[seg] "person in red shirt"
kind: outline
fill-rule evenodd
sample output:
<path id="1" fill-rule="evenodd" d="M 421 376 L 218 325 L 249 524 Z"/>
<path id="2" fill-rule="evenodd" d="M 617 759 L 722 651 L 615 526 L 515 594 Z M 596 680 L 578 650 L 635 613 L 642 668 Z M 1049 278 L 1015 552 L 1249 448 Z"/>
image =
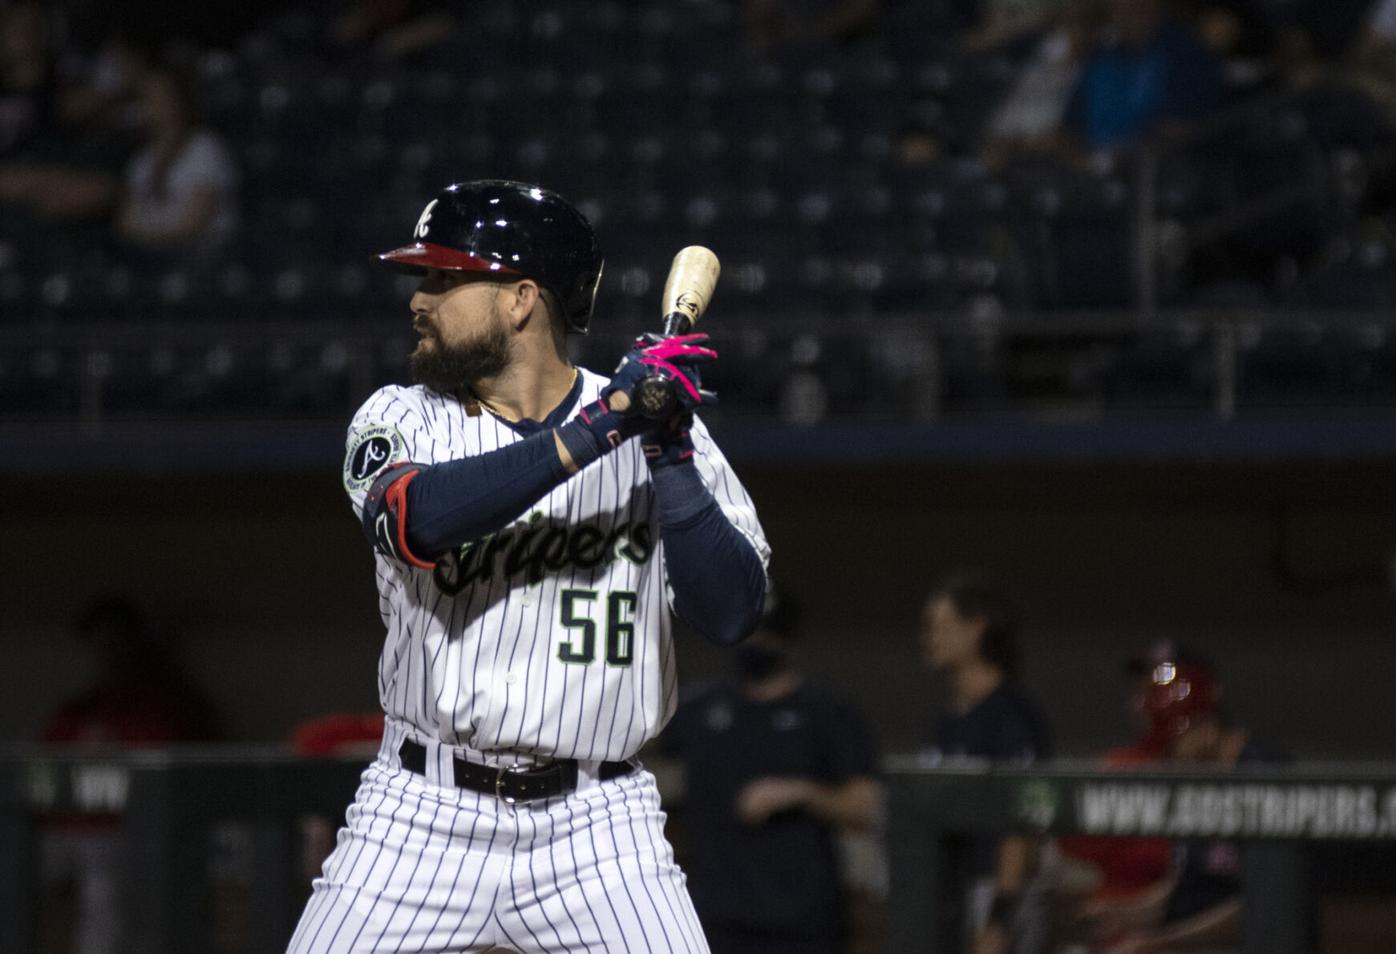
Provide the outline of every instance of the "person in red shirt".
<path id="1" fill-rule="evenodd" d="M 1084 871 L 1088 890 L 1069 899 L 1076 909 L 1079 926 L 1099 928 L 1100 914 L 1131 904 L 1143 903 L 1168 890 L 1173 874 L 1173 844 L 1166 838 L 1061 837 L 1055 845 L 1064 863 Z M 1210 673 L 1213 667 L 1204 657 L 1169 640 L 1159 640 L 1144 653 L 1129 660 L 1126 669 L 1137 680 L 1131 700 L 1131 712 L 1141 729 L 1135 743 L 1110 749 L 1100 757 L 1105 768 L 1125 770 L 1155 765 L 1168 759 L 1178 717 L 1187 717 L 1188 704 L 1181 705 L 1161 695 L 1155 676 L 1161 666 L 1186 666 Z M 1189 702 L 1211 704 L 1200 697 Z"/>
<path id="2" fill-rule="evenodd" d="M 76 634 L 92 656 L 95 671 L 90 683 L 50 712 L 39 737 L 43 744 L 99 753 L 210 740 L 215 736 L 210 709 L 182 678 L 158 645 L 137 606 L 126 597 L 108 597 L 92 603 L 76 622 Z M 53 813 L 39 820 L 39 854 L 42 888 L 40 921 L 46 949 L 88 954 L 108 954 L 122 949 L 120 881 L 122 868 L 119 815 L 103 813 Z"/>
<path id="3" fill-rule="evenodd" d="M 371 759 L 378 749 L 384 731 L 384 712 L 378 710 L 371 712 L 335 712 L 309 718 L 295 725 L 291 731 L 290 742 L 292 752 L 303 758 L 358 758 Z M 337 821 L 326 815 L 308 813 L 297 820 L 301 838 L 299 870 L 304 883 L 307 887 L 320 872 L 322 863 L 334 847 Z"/>
<path id="4" fill-rule="evenodd" d="M 208 707 L 182 678 L 166 655 L 160 650 L 139 609 L 126 597 L 107 597 L 92 604 L 77 621 L 77 635 L 91 653 L 96 668 L 89 684 L 56 708 L 47 719 L 40 738 L 46 744 L 78 745 L 103 748 L 139 748 L 211 740 L 215 736 Z"/>

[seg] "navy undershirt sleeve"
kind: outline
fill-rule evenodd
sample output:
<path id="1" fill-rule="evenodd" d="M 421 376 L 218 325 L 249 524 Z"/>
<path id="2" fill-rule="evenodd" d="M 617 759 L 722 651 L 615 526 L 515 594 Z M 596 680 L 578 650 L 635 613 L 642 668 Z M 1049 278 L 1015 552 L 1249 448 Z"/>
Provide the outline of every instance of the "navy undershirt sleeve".
<path id="1" fill-rule="evenodd" d="M 425 466 L 407 488 L 406 540 L 412 552 L 429 560 L 500 529 L 513 521 L 569 476 L 558 454 L 552 430 L 547 430 L 485 454 Z"/>
<path id="2" fill-rule="evenodd" d="M 676 615 L 704 638 L 722 645 L 735 645 L 754 630 L 760 618 L 766 584 L 764 567 L 753 545 L 733 526 L 703 482 L 693 462 L 680 465 L 656 468 L 652 472 L 657 508 L 657 515 Z"/>

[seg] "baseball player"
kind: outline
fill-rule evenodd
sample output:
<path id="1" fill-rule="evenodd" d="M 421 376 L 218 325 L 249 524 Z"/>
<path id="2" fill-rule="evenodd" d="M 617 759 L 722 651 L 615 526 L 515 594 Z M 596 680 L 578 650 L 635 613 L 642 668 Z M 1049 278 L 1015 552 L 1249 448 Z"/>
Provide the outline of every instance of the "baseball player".
<path id="1" fill-rule="evenodd" d="M 349 427 L 342 477 L 374 550 L 379 607 L 387 632 L 377 678 L 385 732 L 288 948 L 297 954 L 362 951 L 696 952 L 708 949 L 668 843 L 654 779 L 633 757 L 674 711 L 676 681 L 671 611 L 706 638 L 730 646 L 746 636 L 760 619 L 769 551 L 749 497 L 694 412 L 712 399 L 700 386 L 698 368 L 716 357 L 703 335 L 639 338 L 610 380 L 570 364 L 565 335 L 586 332 L 603 263 L 590 225 L 567 201 L 546 189 L 493 179 L 452 185 L 425 206 L 410 244 L 380 257 L 423 276 L 410 308 L 420 340 L 410 359 L 418 386 L 382 388 L 363 404 Z M 649 421 L 630 410 L 632 389 L 650 375 L 669 382 L 681 410 L 668 421 Z"/>

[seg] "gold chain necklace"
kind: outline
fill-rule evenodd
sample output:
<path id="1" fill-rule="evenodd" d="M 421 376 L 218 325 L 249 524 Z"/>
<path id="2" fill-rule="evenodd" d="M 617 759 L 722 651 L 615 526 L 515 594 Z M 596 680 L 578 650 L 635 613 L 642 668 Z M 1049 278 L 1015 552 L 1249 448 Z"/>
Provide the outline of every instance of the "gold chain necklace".
<path id="1" fill-rule="evenodd" d="M 473 403 L 488 410 L 492 415 L 507 423 L 518 423 L 515 419 L 509 416 L 491 402 L 480 396 L 471 389 L 467 387 L 468 398 L 465 402 L 469 411 L 468 404 Z M 574 366 L 566 393 L 570 393 L 576 383 L 579 372 Z"/>

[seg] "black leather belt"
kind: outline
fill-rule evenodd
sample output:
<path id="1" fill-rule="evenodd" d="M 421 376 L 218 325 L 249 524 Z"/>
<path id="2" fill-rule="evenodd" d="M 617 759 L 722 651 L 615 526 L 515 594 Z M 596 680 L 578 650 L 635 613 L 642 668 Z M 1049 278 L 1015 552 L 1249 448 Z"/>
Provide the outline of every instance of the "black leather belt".
<path id="1" fill-rule="evenodd" d="M 578 762 L 571 759 L 554 760 L 539 766 L 514 767 L 504 766 L 493 767 L 475 763 L 453 756 L 454 783 L 457 787 L 497 797 L 507 803 L 535 800 L 568 794 L 575 790 L 578 782 Z M 426 747 L 408 738 L 400 745 L 399 754 L 403 768 L 425 776 Z M 599 763 L 598 778 L 604 781 L 627 775 L 638 767 L 633 761 L 609 762 Z"/>

